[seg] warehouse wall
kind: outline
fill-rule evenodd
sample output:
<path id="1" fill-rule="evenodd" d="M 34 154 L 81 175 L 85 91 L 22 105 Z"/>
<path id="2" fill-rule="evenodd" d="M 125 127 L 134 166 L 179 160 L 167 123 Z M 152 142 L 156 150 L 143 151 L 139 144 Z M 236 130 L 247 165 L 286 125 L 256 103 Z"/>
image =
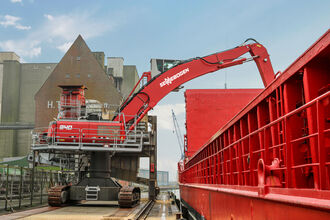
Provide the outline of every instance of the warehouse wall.
<path id="1" fill-rule="evenodd" d="M 136 83 L 139 79 L 138 72 L 137 74 L 137 69 L 135 65 L 124 65 L 123 70 L 123 77 L 121 89 L 120 93 L 121 92 L 124 98 L 127 98 L 131 91 L 134 87 Z M 138 86 L 136 90 L 137 90 L 141 87 Z"/>
<path id="2" fill-rule="evenodd" d="M 20 57 L 14 52 L 0 52 L 0 63 L 2 63 L 6 60 L 11 60 L 20 62 L 18 61 L 20 61 Z"/>
<path id="3" fill-rule="evenodd" d="M 3 82 L 2 84 L 3 80 L 3 63 L 0 63 L 0 120 L 1 118 L 1 113 L 2 99 L 2 88 Z"/>
<path id="4" fill-rule="evenodd" d="M 123 77 L 123 68 L 124 58 L 120 57 L 108 57 L 107 60 L 107 73 L 115 77 Z"/>
<path id="5" fill-rule="evenodd" d="M 18 115 L 20 92 L 19 90 L 20 86 L 20 69 L 21 67 L 19 61 L 9 61 L 7 60 L 3 62 L 2 92 L 2 96 L 1 117 L 1 123 L 12 123 L 18 121 Z M 4 131 L 0 131 L 0 154 L 2 157 L 5 156 L 17 155 L 17 149 L 16 145 L 17 141 L 17 132 L 13 130 L 6 130 Z"/>
<path id="6" fill-rule="evenodd" d="M 139 77 L 136 66 L 134 65 L 123 65 L 125 60 L 121 57 L 108 57 L 107 60 L 107 74 L 114 77 L 116 90 L 121 93 L 124 99 L 125 100 L 128 96 L 135 85 L 139 79 Z M 137 91 L 140 87 L 138 86 L 136 90 Z"/>
<path id="7" fill-rule="evenodd" d="M 1 122 L 15 122 L 18 120 L 19 100 L 20 90 L 19 92 L 20 84 L 20 69 L 21 67 L 19 62 L 15 61 L 4 61 L 4 67 L 3 84 L 2 99 L 3 103 L 7 103 L 6 104 L 2 106 L 1 113 L 2 117 L 1 118 Z"/>
<path id="8" fill-rule="evenodd" d="M 29 123 L 34 124 L 35 118 L 35 107 L 34 96 L 54 69 L 57 64 L 55 63 L 30 63 L 28 64 L 21 64 L 21 74 L 20 97 L 20 102 L 18 121 L 24 123 Z M 31 130 L 17 130 L 17 155 L 25 155 L 29 153 L 31 142 Z"/>
<path id="9" fill-rule="evenodd" d="M 18 122 L 34 124 L 34 114 L 35 110 L 34 97 L 35 94 L 50 74 L 56 65 L 53 63 L 46 63 L 40 64 L 36 63 L 30 64 L 21 64 L 17 61 L 5 61 L 0 70 L 0 87 L 2 108 L 1 109 L 1 123 L 13 123 Z M 0 157 L 20 156 L 25 155 L 29 152 L 31 141 L 31 136 L 30 134 L 31 130 L 0 130 Z"/>

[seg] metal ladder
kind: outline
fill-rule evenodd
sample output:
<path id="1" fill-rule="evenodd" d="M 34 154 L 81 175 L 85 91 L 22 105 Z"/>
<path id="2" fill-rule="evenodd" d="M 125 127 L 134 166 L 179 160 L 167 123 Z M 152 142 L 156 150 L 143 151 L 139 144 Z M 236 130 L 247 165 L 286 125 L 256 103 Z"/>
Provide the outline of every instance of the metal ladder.
<path id="1" fill-rule="evenodd" d="M 85 190 L 86 192 L 86 200 L 94 200 L 92 201 L 98 200 L 98 192 L 100 191 L 100 187 L 98 186 L 86 186 Z"/>

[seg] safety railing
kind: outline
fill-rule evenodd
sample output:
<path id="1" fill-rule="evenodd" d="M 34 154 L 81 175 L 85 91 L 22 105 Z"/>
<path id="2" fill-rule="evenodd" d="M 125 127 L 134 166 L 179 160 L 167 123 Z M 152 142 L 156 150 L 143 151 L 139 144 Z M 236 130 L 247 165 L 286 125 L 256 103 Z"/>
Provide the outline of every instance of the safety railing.
<path id="1" fill-rule="evenodd" d="M 248 114 L 247 118 L 240 118 L 238 123 L 234 124 L 205 146 L 186 163 L 184 168 L 179 166 L 180 178 L 180 183 L 194 183 L 215 184 L 256 186 L 261 183 L 276 187 L 293 188 L 330 189 L 330 166 L 329 145 L 330 133 L 329 122 L 329 118 L 326 118 L 330 96 L 330 91 L 280 117 L 263 125 L 250 132 L 242 126 L 252 122 L 256 124 L 258 123 L 251 119 L 254 117 Z M 313 120 L 308 127 L 306 114 L 309 114 Z M 302 134 L 297 129 L 306 129 L 307 126 L 309 131 Z M 276 134 L 278 137 L 272 137 Z"/>
<path id="2" fill-rule="evenodd" d="M 84 150 L 107 151 L 142 151 L 142 145 L 144 140 L 145 134 L 142 130 L 134 130 L 130 131 L 117 129 L 118 128 L 110 129 L 106 129 L 100 128 L 96 129 L 84 128 L 80 129 L 76 128 L 72 128 L 68 131 L 64 130 L 48 128 L 37 128 L 32 131 L 32 149 L 35 150 L 55 149 L 70 150 Z"/>
<path id="3" fill-rule="evenodd" d="M 6 165 L 0 165 L 0 210 L 11 211 L 25 207 L 29 207 L 47 203 L 47 193 L 49 188 L 55 185 L 60 185 L 71 180 L 73 176 L 73 173 L 36 168 L 33 170 L 32 168 L 12 166 Z"/>

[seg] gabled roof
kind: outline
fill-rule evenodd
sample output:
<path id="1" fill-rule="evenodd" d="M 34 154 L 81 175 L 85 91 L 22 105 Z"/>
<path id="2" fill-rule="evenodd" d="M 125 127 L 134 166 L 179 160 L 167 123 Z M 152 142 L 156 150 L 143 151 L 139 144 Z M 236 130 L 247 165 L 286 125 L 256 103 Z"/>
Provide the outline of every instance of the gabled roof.
<path id="1" fill-rule="evenodd" d="M 95 99 L 103 103 L 105 102 L 109 104 L 119 104 L 122 97 L 115 87 L 113 79 L 107 76 L 103 67 L 97 60 L 81 36 L 79 35 L 77 38 L 50 75 L 35 96 L 36 106 L 36 126 L 48 126 L 44 121 L 50 120 L 54 117 L 56 117 L 57 108 L 53 109 L 51 113 L 47 112 L 43 112 L 43 110 L 47 109 L 47 102 L 50 100 L 54 101 L 58 100 L 62 89 L 57 86 L 61 85 L 62 86 L 69 85 L 71 86 L 76 85 L 78 86 L 83 85 L 89 89 L 85 93 L 87 99 Z M 51 116 L 43 115 L 44 114 L 51 114 Z M 44 123 L 39 123 L 41 119 Z"/>

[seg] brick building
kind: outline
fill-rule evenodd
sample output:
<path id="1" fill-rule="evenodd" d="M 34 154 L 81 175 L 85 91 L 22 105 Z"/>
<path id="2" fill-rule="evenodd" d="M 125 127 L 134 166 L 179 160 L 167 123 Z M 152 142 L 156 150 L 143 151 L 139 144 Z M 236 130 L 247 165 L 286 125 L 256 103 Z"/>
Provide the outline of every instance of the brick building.
<path id="1" fill-rule="evenodd" d="M 61 91 L 58 85 L 84 85 L 88 88 L 86 95 L 88 99 L 94 99 L 112 105 L 119 105 L 122 100 L 127 96 L 139 78 L 135 65 L 124 65 L 124 59 L 120 58 L 122 62 L 114 64 L 118 58 L 108 57 L 106 66 L 104 52 L 92 52 L 80 35 L 73 44 L 63 57 L 59 63 L 21 63 L 18 55 L 13 52 L 0 52 L 0 119 L 1 123 L 0 128 L 0 159 L 4 157 L 23 156 L 29 153 L 31 141 L 30 133 L 32 129 L 12 129 L 2 130 L 7 125 L 27 125 L 31 127 L 38 127 L 47 126 L 52 119 L 57 116 L 57 103 Z"/>

